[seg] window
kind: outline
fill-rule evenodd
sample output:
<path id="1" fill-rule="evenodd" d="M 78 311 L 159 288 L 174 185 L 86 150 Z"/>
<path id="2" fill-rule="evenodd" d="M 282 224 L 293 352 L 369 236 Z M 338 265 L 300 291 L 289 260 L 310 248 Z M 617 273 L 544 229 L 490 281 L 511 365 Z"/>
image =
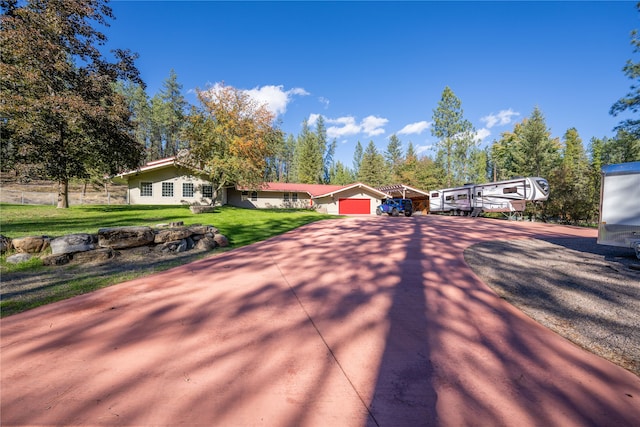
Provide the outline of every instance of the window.
<path id="1" fill-rule="evenodd" d="M 151 182 L 143 182 L 139 185 L 141 185 L 140 192 L 141 197 L 152 197 L 153 195 L 153 187 Z"/>
<path id="2" fill-rule="evenodd" d="M 252 191 L 251 194 L 251 201 L 257 201 L 258 195 L 257 191 Z"/>
<path id="3" fill-rule="evenodd" d="M 202 191 L 203 197 L 208 198 L 213 198 L 213 189 L 212 185 L 203 185 L 202 187 Z"/>
<path id="4" fill-rule="evenodd" d="M 290 193 L 289 192 L 285 192 L 283 198 L 284 201 L 287 202 L 288 202 L 290 197 Z"/>
<path id="5" fill-rule="evenodd" d="M 248 191 L 242 191 L 241 194 L 241 200 L 243 201 L 248 200 Z"/>
<path id="6" fill-rule="evenodd" d="M 439 198 L 440 196 L 441 195 L 437 192 L 435 192 L 431 194 L 431 198 Z"/>
<path id="7" fill-rule="evenodd" d="M 163 182 L 162 185 L 162 197 L 173 197 L 174 194 L 173 189 L 173 183 L 171 182 Z"/>
<path id="8" fill-rule="evenodd" d="M 194 184 L 192 183 L 183 183 L 182 188 L 182 196 L 185 197 L 194 197 Z"/>
<path id="9" fill-rule="evenodd" d="M 517 187 L 508 187 L 503 189 L 503 194 L 506 194 L 517 193 Z"/>
<path id="10" fill-rule="evenodd" d="M 478 191 L 477 194 L 478 197 L 482 197 L 482 192 L 480 191 Z"/>
<path id="11" fill-rule="evenodd" d="M 467 194 L 458 194 L 457 197 L 458 200 L 465 199 L 467 199 L 467 197 L 468 199 Z"/>
<path id="12" fill-rule="evenodd" d="M 449 195 L 445 197 L 445 200 L 448 201 L 454 200 L 454 196 L 450 195 Z"/>
<path id="13" fill-rule="evenodd" d="M 292 193 L 292 200 L 293 202 L 297 202 L 298 200 L 298 194 L 296 193 Z"/>

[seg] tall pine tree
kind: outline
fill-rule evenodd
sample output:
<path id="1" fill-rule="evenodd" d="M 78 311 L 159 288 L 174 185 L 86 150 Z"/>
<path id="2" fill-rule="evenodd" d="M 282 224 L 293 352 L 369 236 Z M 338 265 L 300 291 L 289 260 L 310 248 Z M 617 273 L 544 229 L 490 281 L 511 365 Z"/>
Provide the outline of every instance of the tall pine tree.
<path id="1" fill-rule="evenodd" d="M 560 158 L 559 151 L 559 140 L 551 138 L 551 132 L 547 127 L 543 114 L 536 106 L 530 117 L 524 120 L 520 128 L 512 147 L 513 164 L 514 172 L 519 175 L 526 176 L 533 176 L 547 178 L 553 170 L 558 164 Z"/>
<path id="2" fill-rule="evenodd" d="M 433 112 L 433 125 L 431 129 L 432 134 L 438 139 L 436 161 L 444 171 L 446 186 L 461 184 L 468 179 L 468 168 L 470 151 L 474 145 L 474 130 L 472 124 L 464 118 L 461 102 L 447 85 L 444 90 L 437 107 Z"/>
<path id="3" fill-rule="evenodd" d="M 388 183 L 388 177 L 386 172 L 385 161 L 383 155 L 379 153 L 373 141 L 370 141 L 363 153 L 361 162 L 357 177 L 358 177 L 358 181 L 374 187 L 378 187 L 387 183 Z"/>

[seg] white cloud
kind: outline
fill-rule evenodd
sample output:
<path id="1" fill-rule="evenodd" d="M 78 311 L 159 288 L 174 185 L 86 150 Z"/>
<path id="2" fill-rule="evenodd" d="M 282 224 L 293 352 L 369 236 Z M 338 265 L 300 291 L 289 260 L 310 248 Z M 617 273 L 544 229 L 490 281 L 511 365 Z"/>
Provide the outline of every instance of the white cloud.
<path id="1" fill-rule="evenodd" d="M 368 116 L 362 120 L 361 124 L 363 131 L 368 136 L 374 136 L 379 135 L 384 133 L 385 131 L 383 127 L 388 123 L 388 119 L 379 117 L 372 116 Z"/>
<path id="2" fill-rule="evenodd" d="M 324 109 L 328 109 L 329 107 L 330 102 L 327 98 L 323 97 L 319 97 L 318 100 L 320 103 L 324 105 Z"/>
<path id="3" fill-rule="evenodd" d="M 309 115 L 308 121 L 308 125 L 310 126 L 314 126 L 317 122 L 318 118 L 322 115 L 313 113 Z"/>
<path id="4" fill-rule="evenodd" d="M 427 145 L 418 145 L 414 147 L 415 152 L 419 155 L 433 148 L 433 145 L 429 144 Z"/>
<path id="5" fill-rule="evenodd" d="M 358 124 L 353 116 L 345 116 L 334 119 L 326 118 L 325 121 L 327 124 L 334 125 L 327 128 L 327 136 L 331 138 L 336 138 L 363 133 L 369 136 L 375 136 L 385 133 L 384 126 L 388 123 L 388 119 L 374 116 L 367 116 Z"/>
<path id="6" fill-rule="evenodd" d="M 265 104 L 270 111 L 277 116 L 285 113 L 288 105 L 292 100 L 292 96 L 305 96 L 310 94 L 302 88 L 293 88 L 285 91 L 283 85 L 265 85 L 267 86 L 257 87 L 244 91 L 248 94 L 255 100 L 261 104 Z"/>
<path id="7" fill-rule="evenodd" d="M 511 108 L 507 110 L 502 110 L 497 114 L 493 114 L 493 113 L 481 118 L 480 121 L 485 122 L 488 129 L 489 129 L 497 125 L 502 126 L 512 123 L 512 118 L 521 114 L 513 111 Z"/>
<path id="8" fill-rule="evenodd" d="M 268 110 L 276 116 L 286 113 L 287 106 L 292 100 L 293 96 L 305 96 L 310 94 L 302 88 L 294 88 L 285 91 L 283 85 L 265 85 L 267 86 L 258 87 L 248 90 L 242 90 L 258 103 L 266 106 Z M 206 91 L 210 94 L 215 94 L 225 87 L 224 83 L 220 82 L 216 82 Z"/>
<path id="9" fill-rule="evenodd" d="M 476 132 L 476 140 L 480 141 L 480 142 L 487 138 L 487 137 L 491 135 L 491 132 L 486 128 L 482 128 Z"/>
<path id="10" fill-rule="evenodd" d="M 336 138 L 350 135 L 354 135 L 360 133 L 361 129 L 360 125 L 356 124 L 355 118 L 351 116 L 347 116 L 336 119 L 328 119 L 325 121 L 329 124 L 335 124 L 340 126 L 329 126 L 327 129 L 327 136 L 331 138 Z"/>
<path id="11" fill-rule="evenodd" d="M 425 130 L 432 124 L 426 121 L 419 121 L 421 122 L 417 122 L 409 124 L 405 126 L 399 131 L 398 130 L 398 134 L 407 134 L 405 135 L 414 134 L 420 134 Z"/>

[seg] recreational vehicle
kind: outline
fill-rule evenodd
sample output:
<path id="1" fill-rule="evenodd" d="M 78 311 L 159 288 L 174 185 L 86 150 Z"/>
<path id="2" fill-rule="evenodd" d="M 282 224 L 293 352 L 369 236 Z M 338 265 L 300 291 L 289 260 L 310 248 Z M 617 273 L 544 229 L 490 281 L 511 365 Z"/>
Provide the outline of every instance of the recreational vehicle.
<path id="1" fill-rule="evenodd" d="M 640 259 L 640 162 L 631 162 L 629 163 L 615 164 L 604 166 L 602 172 L 600 206 L 600 213 L 597 243 L 605 245 L 631 248 L 635 250 L 636 256 Z"/>
<path id="2" fill-rule="evenodd" d="M 523 212 L 527 201 L 546 201 L 549 196 L 549 184 L 544 178 L 536 177 L 527 177 L 481 184 L 467 184 L 461 187 L 434 190 L 430 192 L 430 213 L 448 213 L 456 215 L 467 215 L 472 214 L 476 216 L 482 212 L 499 212 L 510 213 Z"/>

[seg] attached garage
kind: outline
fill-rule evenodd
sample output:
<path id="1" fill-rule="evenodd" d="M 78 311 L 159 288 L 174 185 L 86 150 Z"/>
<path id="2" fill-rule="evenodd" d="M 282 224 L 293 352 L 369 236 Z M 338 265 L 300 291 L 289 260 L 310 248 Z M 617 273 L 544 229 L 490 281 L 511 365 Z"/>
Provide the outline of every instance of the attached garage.
<path id="1" fill-rule="evenodd" d="M 348 214 L 371 214 L 371 199 L 365 198 L 340 198 L 339 201 L 339 214 L 343 215 Z"/>

